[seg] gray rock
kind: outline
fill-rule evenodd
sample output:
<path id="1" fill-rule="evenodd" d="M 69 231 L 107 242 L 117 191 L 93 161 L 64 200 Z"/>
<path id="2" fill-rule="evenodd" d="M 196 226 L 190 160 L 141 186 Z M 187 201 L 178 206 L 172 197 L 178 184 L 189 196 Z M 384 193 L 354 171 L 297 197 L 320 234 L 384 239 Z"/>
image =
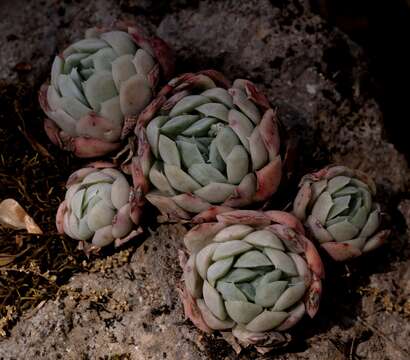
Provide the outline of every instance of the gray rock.
<path id="1" fill-rule="evenodd" d="M 340 162 L 368 171 L 386 191 L 403 191 L 408 181 L 408 168 L 405 160 L 383 136 L 382 114 L 377 104 L 369 94 L 367 69 L 361 49 L 341 32 L 328 26 L 317 16 L 313 15 L 299 2 L 280 1 L 281 7 L 275 7 L 267 0 L 253 0 L 245 3 L 236 1 L 212 1 L 200 2 L 198 8 L 184 10 L 165 16 L 158 29 L 158 34 L 173 46 L 184 64 L 181 68 L 197 69 L 213 67 L 227 74 L 232 78 L 247 77 L 264 87 L 273 103 L 278 106 L 281 120 L 301 138 L 301 151 L 304 165 L 312 166 L 312 160 L 325 162 Z"/>
<path id="2" fill-rule="evenodd" d="M 199 335 L 183 317 L 176 287 L 179 282 L 181 274 L 178 263 L 177 249 L 182 247 L 181 238 L 186 230 L 181 226 L 161 226 L 157 233 L 148 239 L 135 253 L 128 264 L 118 267 L 111 267 L 116 259 L 120 260 L 121 253 L 98 264 L 93 273 L 75 275 L 68 284 L 62 288 L 57 300 L 48 302 L 34 314 L 21 321 L 14 327 L 10 338 L 0 343 L 0 358 L 9 359 L 21 359 L 22 348 L 26 359 L 75 359 L 84 358 L 97 359 L 109 356 L 130 354 L 132 359 L 207 359 L 194 344 L 199 339 Z"/>
<path id="3" fill-rule="evenodd" d="M 263 88 L 278 108 L 280 117 L 291 135 L 300 140 L 300 154 L 297 175 L 334 161 L 361 168 L 374 176 L 380 189 L 381 203 L 395 209 L 394 199 L 408 188 L 408 168 L 403 156 L 384 137 L 382 114 L 371 94 L 366 64 L 361 49 L 339 31 L 331 28 L 317 16 L 311 13 L 304 1 L 233 0 L 175 1 L 166 2 L 97 0 L 64 2 L 51 0 L 3 0 L 0 4 L 2 19 L 0 26 L 0 87 L 24 82 L 28 91 L 35 92 L 48 75 L 52 56 L 72 40 L 79 37 L 85 27 L 112 24 L 116 18 L 135 19 L 152 29 L 158 25 L 157 33 L 174 47 L 178 56 L 178 71 L 183 72 L 212 67 L 225 73 L 231 78 L 248 77 Z M 56 300 L 47 302 L 35 312 L 22 317 L 11 331 L 11 336 L 0 341 L 0 359 L 47 359 L 112 358 L 117 355 L 134 359 L 238 359 L 230 347 L 217 335 L 205 336 L 184 318 L 177 291 L 181 275 L 176 251 L 182 247 L 183 226 L 163 225 L 138 248 L 126 264 L 118 260 L 124 253 L 115 254 L 117 265 L 113 267 L 111 258 L 95 263 L 96 272 L 76 274 L 60 292 Z M 409 252 L 408 235 L 397 226 L 387 251 L 378 252 L 346 266 L 329 264 L 322 308 L 316 320 L 304 320 L 293 334 L 295 342 L 276 359 L 342 359 L 356 355 L 371 359 L 399 359 L 409 357 L 409 327 L 405 312 L 396 308 L 390 311 L 382 304 L 384 294 L 401 304 L 409 292 Z M 400 208 L 405 218 L 410 219 L 409 202 L 403 202 Z M 255 358 L 256 354 L 246 351 L 239 358 Z M 394 213 L 393 221 L 399 225 L 399 215 Z"/>

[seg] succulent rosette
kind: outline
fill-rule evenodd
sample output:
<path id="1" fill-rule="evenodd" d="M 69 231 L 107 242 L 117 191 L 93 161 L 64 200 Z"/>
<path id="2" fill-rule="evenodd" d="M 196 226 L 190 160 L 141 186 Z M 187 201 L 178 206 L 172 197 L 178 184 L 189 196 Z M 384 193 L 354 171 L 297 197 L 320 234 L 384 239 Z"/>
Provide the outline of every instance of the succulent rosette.
<path id="1" fill-rule="evenodd" d="M 127 132 L 127 118 L 140 113 L 153 97 L 160 78 L 167 79 L 173 74 L 173 58 L 168 47 L 161 39 L 148 37 L 139 28 L 122 26 L 120 30 L 90 29 L 85 33 L 85 38 L 74 43 L 68 47 L 60 54 L 55 57 L 51 71 L 51 82 L 43 85 L 39 93 L 40 105 L 48 117 L 44 124 L 47 135 L 54 144 L 72 152 L 78 157 L 94 157 L 103 155 L 119 148 L 121 139 Z"/>
<path id="2" fill-rule="evenodd" d="M 57 213 L 56 222 L 59 233 L 65 233 L 70 237 L 80 241 L 80 245 L 86 252 L 97 251 L 101 248 L 115 242 L 115 246 L 119 246 L 137 235 L 141 232 L 141 228 L 135 229 L 139 221 L 139 213 L 134 211 L 132 205 L 133 193 L 126 177 L 109 163 L 100 162 L 92 164 L 73 173 L 69 178 L 66 184 L 67 191 L 64 200 L 60 205 Z"/>
<path id="3" fill-rule="evenodd" d="M 319 306 L 321 291 L 321 280 L 324 276 L 324 269 L 318 253 L 312 242 L 305 237 L 302 224 L 291 214 L 280 211 L 271 211 L 263 212 L 247 210 L 237 210 L 217 215 L 217 222 L 198 224 L 185 235 L 184 242 L 190 255 L 188 259 L 182 259 L 184 287 L 181 291 L 186 316 L 190 318 L 197 327 L 206 332 L 217 330 L 224 332 L 231 332 L 240 344 L 246 346 L 251 344 L 266 350 L 273 346 L 281 338 L 276 332 L 284 332 L 292 327 L 307 313 L 311 317 L 315 316 Z"/>
<path id="4" fill-rule="evenodd" d="M 244 207 L 256 202 L 263 202 L 276 192 L 281 180 L 282 172 L 281 144 L 276 113 L 270 106 L 265 96 L 248 80 L 235 80 L 232 86 L 219 72 L 208 70 L 196 74 L 188 73 L 172 80 L 161 90 L 158 96 L 139 117 L 135 131 L 138 136 L 138 157 L 134 163 L 135 172 L 139 174 L 141 182 L 135 185 L 142 189 L 149 189 L 145 197 L 170 219 L 190 219 L 195 214 L 194 222 L 202 222 L 210 219 L 218 213 L 234 208 Z"/>
<path id="5" fill-rule="evenodd" d="M 305 223 L 312 235 L 335 261 L 342 261 L 355 257 L 379 247 L 386 239 L 391 232 L 387 230 L 379 230 L 381 222 L 381 214 L 379 205 L 373 201 L 377 189 L 371 178 L 361 171 L 342 166 L 328 166 L 320 171 L 304 176 L 300 184 L 300 189 L 294 201 L 293 214 Z"/>

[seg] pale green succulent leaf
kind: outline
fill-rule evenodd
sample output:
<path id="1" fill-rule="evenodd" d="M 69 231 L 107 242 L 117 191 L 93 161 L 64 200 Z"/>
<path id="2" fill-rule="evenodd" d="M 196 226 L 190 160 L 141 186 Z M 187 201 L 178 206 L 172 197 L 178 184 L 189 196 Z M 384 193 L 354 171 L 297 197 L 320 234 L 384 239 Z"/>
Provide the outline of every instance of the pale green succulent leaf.
<path id="1" fill-rule="evenodd" d="M 60 92 L 63 97 L 73 97 L 77 99 L 81 102 L 86 105 L 88 105 L 86 98 L 84 97 L 82 92 L 77 86 L 74 81 L 69 75 L 61 74 L 58 79 L 58 87 Z"/>
<path id="2" fill-rule="evenodd" d="M 177 147 L 176 143 L 172 140 L 164 135 L 160 135 L 159 138 L 158 148 L 160 157 L 164 162 L 164 163 L 169 165 L 173 165 L 179 168 L 181 168 L 181 161 L 180 154 Z"/>
<path id="3" fill-rule="evenodd" d="M 217 330 L 225 330 L 230 329 L 235 325 L 234 321 L 230 319 L 224 320 L 223 321 L 214 316 L 205 303 L 202 299 L 197 299 L 197 305 L 201 313 L 201 315 L 206 324 L 212 329 Z"/>
<path id="4" fill-rule="evenodd" d="M 60 105 L 62 109 L 72 117 L 75 119 L 79 119 L 93 111 L 76 98 L 71 96 L 69 97 L 62 97 L 60 100 Z"/>
<path id="5" fill-rule="evenodd" d="M 102 247 L 106 246 L 110 244 L 114 241 L 114 238 L 112 232 L 112 225 L 107 225 L 103 227 L 102 227 L 95 231 L 94 235 L 92 239 L 92 244 L 98 247 Z"/>
<path id="6" fill-rule="evenodd" d="M 81 88 L 82 86 L 82 82 L 83 80 L 80 75 L 77 68 L 73 68 L 70 73 L 70 77 L 71 77 L 78 88 Z"/>
<path id="7" fill-rule="evenodd" d="M 132 61 L 135 67 L 135 69 L 139 74 L 148 75 L 155 65 L 155 61 L 151 55 L 146 51 L 142 49 L 138 49 L 136 52 L 134 57 Z"/>
<path id="8" fill-rule="evenodd" d="M 330 211 L 333 206 L 333 200 L 329 192 L 325 191 L 319 196 L 314 205 L 312 209 L 312 216 L 317 219 L 320 223 L 324 224 L 328 217 L 328 215 Z"/>
<path id="9" fill-rule="evenodd" d="M 63 72 L 65 74 L 69 74 L 72 70 L 72 69 L 80 65 L 81 60 L 88 56 L 88 54 L 82 53 L 75 53 L 68 56 L 64 59 L 64 63 Z"/>
<path id="10" fill-rule="evenodd" d="M 112 66 L 111 65 L 111 64 L 117 57 L 116 53 L 110 48 L 103 48 L 105 49 L 101 49 L 94 54 L 93 59 L 94 68 L 96 72 L 107 71 L 111 71 Z"/>
<path id="11" fill-rule="evenodd" d="M 289 276 L 294 276 L 298 275 L 298 273 L 295 264 L 289 255 L 288 255 L 284 252 L 276 249 L 268 248 L 264 248 L 264 252 L 275 266 L 276 268 L 281 270 Z"/>
<path id="12" fill-rule="evenodd" d="M 209 161 L 212 165 L 212 166 L 220 171 L 225 171 L 226 167 L 226 165 L 218 150 L 217 145 L 216 139 L 212 141 L 212 142 L 209 149 Z"/>
<path id="13" fill-rule="evenodd" d="M 255 268 L 263 266 L 271 266 L 272 264 L 268 258 L 258 250 L 251 250 L 241 255 L 236 261 L 234 265 L 235 268 Z"/>
<path id="14" fill-rule="evenodd" d="M 215 250 L 213 255 L 212 260 L 215 261 L 225 258 L 241 254 L 252 249 L 252 246 L 242 241 L 238 240 L 232 240 L 230 241 L 224 242 L 219 244 Z"/>
<path id="15" fill-rule="evenodd" d="M 253 231 L 252 227 L 248 225 L 239 224 L 235 224 L 227 227 L 223 229 L 219 232 L 216 235 L 213 240 L 215 242 L 224 242 L 232 240 L 240 240 L 242 239 Z"/>
<path id="16" fill-rule="evenodd" d="M 207 117 L 211 117 L 216 118 L 225 122 L 228 122 L 228 108 L 222 104 L 218 103 L 206 103 L 196 107 L 196 111 L 197 111 L 203 114 Z"/>
<path id="17" fill-rule="evenodd" d="M 107 42 L 119 56 L 127 54 L 132 54 L 132 55 L 136 53 L 137 48 L 132 38 L 129 34 L 122 31 L 110 31 L 100 35 L 101 39 Z"/>
<path id="18" fill-rule="evenodd" d="M 261 115 L 259 110 L 255 104 L 251 101 L 248 98 L 246 94 L 243 90 L 238 88 L 236 92 L 236 95 L 234 99 L 234 103 L 245 115 L 251 119 L 254 124 L 259 124 L 261 120 Z"/>
<path id="19" fill-rule="evenodd" d="M 86 190 L 84 189 L 80 189 L 82 190 L 77 191 L 72 198 L 70 204 L 71 210 L 78 219 L 81 219 L 83 215 L 83 204 Z"/>
<path id="20" fill-rule="evenodd" d="M 206 137 L 193 137 L 192 139 L 194 142 L 198 147 L 198 148 L 204 157 L 208 157 L 209 149 L 211 143 L 213 139 L 214 138 Z"/>
<path id="21" fill-rule="evenodd" d="M 64 61 L 60 56 L 56 56 L 54 59 L 51 70 L 51 82 L 52 86 L 56 89 L 58 89 L 58 82 L 59 76 L 63 73 L 64 65 Z"/>
<path id="22" fill-rule="evenodd" d="M 332 194 L 340 190 L 350 183 L 351 179 L 350 177 L 342 176 L 336 176 L 328 181 L 327 190 L 330 194 Z"/>
<path id="23" fill-rule="evenodd" d="M 260 305 L 264 307 L 269 307 L 273 306 L 280 297 L 287 287 L 288 281 L 277 281 L 273 282 L 267 283 L 260 282 L 256 288 L 255 303 Z"/>
<path id="24" fill-rule="evenodd" d="M 227 316 L 225 308 L 222 297 L 217 290 L 208 283 L 208 281 L 204 281 L 203 286 L 203 298 L 205 303 L 214 316 L 221 320 L 225 320 Z"/>
<path id="25" fill-rule="evenodd" d="M 114 219 L 113 224 L 112 233 L 114 238 L 122 238 L 127 236 L 132 230 L 134 225 L 132 220 L 131 219 L 130 214 L 131 216 L 131 207 L 130 203 L 127 203 L 121 208 L 117 212 L 115 220 Z"/>
<path id="26" fill-rule="evenodd" d="M 355 186 L 355 187 L 359 187 L 365 190 L 370 191 L 370 189 L 368 185 L 362 181 L 356 178 L 352 178 L 351 180 L 351 184 Z"/>
<path id="27" fill-rule="evenodd" d="M 274 270 L 269 272 L 262 276 L 259 281 L 258 284 L 266 284 L 278 281 L 282 276 L 282 272 L 280 269 L 276 269 Z"/>
<path id="28" fill-rule="evenodd" d="M 93 232 L 89 229 L 86 218 L 82 218 L 84 219 L 80 219 L 78 223 L 78 235 L 80 239 L 85 241 L 92 237 L 93 236 Z"/>
<path id="29" fill-rule="evenodd" d="M 217 282 L 217 286 L 216 288 L 222 296 L 224 300 L 242 301 L 246 301 L 248 299 L 247 298 L 241 290 L 233 283 L 219 281 Z"/>
<path id="30" fill-rule="evenodd" d="M 172 118 L 163 125 L 161 129 L 161 133 L 170 136 L 175 136 L 181 133 L 188 128 L 200 118 L 198 115 L 180 115 Z"/>
<path id="31" fill-rule="evenodd" d="M 213 182 L 201 188 L 200 188 L 194 192 L 196 195 L 207 201 L 211 203 L 221 203 L 234 193 L 236 186 L 230 184 Z"/>
<path id="32" fill-rule="evenodd" d="M 222 88 L 214 88 L 204 91 L 201 95 L 206 97 L 216 102 L 223 103 L 226 107 L 231 108 L 233 107 L 233 102 L 232 97 L 227 90 L 226 90 Z"/>
<path id="33" fill-rule="evenodd" d="M 263 311 L 262 306 L 248 302 L 240 301 L 225 301 L 226 310 L 230 318 L 231 318 L 236 322 L 242 324 L 247 324 Z"/>
<path id="34" fill-rule="evenodd" d="M 178 206 L 187 211 L 193 213 L 199 213 L 207 210 L 213 206 L 209 203 L 198 197 L 194 197 L 190 195 L 186 194 L 180 194 L 172 197 L 172 199 Z"/>
<path id="35" fill-rule="evenodd" d="M 326 188 L 327 186 L 328 181 L 325 179 L 318 181 L 312 183 L 311 186 L 312 193 L 312 197 L 311 202 L 316 201 L 316 200 L 322 193 Z"/>
<path id="36" fill-rule="evenodd" d="M 246 329 L 253 332 L 258 333 L 268 331 L 273 329 L 280 325 L 289 315 L 287 312 L 273 311 L 269 311 L 265 310 L 246 325 Z"/>
<path id="37" fill-rule="evenodd" d="M 177 140 L 176 143 L 181 156 L 181 158 L 183 165 L 187 168 L 189 168 L 195 164 L 203 164 L 206 162 L 205 161 L 201 153 L 198 148 L 198 147 L 195 143 L 183 141 L 181 140 Z"/>
<path id="38" fill-rule="evenodd" d="M 124 116 L 132 116 L 139 115 L 142 110 L 148 105 L 151 100 L 153 94 L 150 84 L 144 76 L 140 74 L 136 74 L 121 83 L 119 94 L 120 96 L 120 105 Z"/>
<path id="39" fill-rule="evenodd" d="M 160 129 L 164 123 L 168 120 L 168 116 L 158 116 L 156 117 L 150 121 L 146 128 L 147 139 L 150 145 L 151 149 L 155 156 L 156 157 L 158 158 L 159 152 L 159 143 Z"/>
<path id="40" fill-rule="evenodd" d="M 354 195 L 358 193 L 360 191 L 354 186 L 347 186 L 332 194 L 332 197 L 339 197 L 349 195 Z"/>
<path id="41" fill-rule="evenodd" d="M 78 41 L 74 43 L 70 46 L 79 52 L 86 53 L 94 53 L 100 49 L 108 46 L 107 42 L 103 40 L 95 38 L 89 38 L 87 39 L 83 39 Z"/>
<path id="42" fill-rule="evenodd" d="M 80 72 L 81 76 L 86 80 L 92 75 L 94 74 L 94 70 L 92 69 L 81 69 Z"/>
<path id="43" fill-rule="evenodd" d="M 254 129 L 254 126 L 250 120 L 244 115 L 240 112 L 234 109 L 229 111 L 228 116 L 229 124 L 240 140 L 243 146 L 249 151 L 250 149 L 249 139 Z"/>
<path id="44" fill-rule="evenodd" d="M 255 300 L 256 291 L 254 285 L 249 283 L 238 283 L 237 286 L 246 297 L 249 301 L 254 302 Z M 238 300 L 242 301 L 244 300 L 238 299 L 231 299 L 234 300 Z"/>
<path id="45" fill-rule="evenodd" d="M 258 230 L 253 232 L 246 236 L 243 240 L 244 241 L 254 246 L 263 248 L 266 247 L 280 250 L 284 251 L 285 249 L 283 244 L 281 240 L 274 234 L 270 231 L 266 230 Z"/>
<path id="46" fill-rule="evenodd" d="M 349 216 L 337 216 L 332 219 L 327 221 L 326 220 L 325 226 L 326 228 L 337 223 L 349 220 Z"/>
<path id="47" fill-rule="evenodd" d="M 194 298 L 200 298 L 202 295 L 203 281 L 199 274 L 198 274 L 197 270 L 195 266 L 195 261 L 196 255 L 192 253 L 185 266 L 186 269 L 189 269 L 189 271 L 184 271 L 183 276 L 185 285 L 190 293 Z"/>
<path id="48" fill-rule="evenodd" d="M 350 217 L 349 222 L 350 222 L 358 228 L 361 230 L 366 223 L 369 213 L 368 209 L 363 206 L 361 207 L 360 207 L 354 215 Z"/>
<path id="49" fill-rule="evenodd" d="M 199 95 L 190 95 L 183 98 L 178 102 L 176 103 L 172 109 L 169 114 L 170 117 L 173 117 L 192 112 L 195 108 L 201 105 L 209 102 L 209 101 L 206 97 Z"/>
<path id="50" fill-rule="evenodd" d="M 101 172 L 95 172 L 88 174 L 82 181 L 82 185 L 86 185 L 89 186 L 94 184 L 103 183 L 108 182 L 106 183 L 111 183 L 113 182 L 113 178 L 110 176 Z"/>
<path id="51" fill-rule="evenodd" d="M 360 237 L 364 237 L 367 238 L 371 236 L 377 229 L 380 225 L 380 221 L 379 210 L 378 211 L 377 209 L 370 213 L 370 214 L 365 225 L 360 233 Z"/>
<path id="52" fill-rule="evenodd" d="M 87 225 L 91 231 L 96 231 L 104 227 L 112 224 L 113 219 L 115 215 L 115 211 L 103 201 L 99 201 L 98 203 L 88 210 L 87 217 Z"/>
<path id="53" fill-rule="evenodd" d="M 233 147 L 231 152 L 226 159 L 226 166 L 228 179 L 229 183 L 234 184 L 239 184 L 244 177 L 248 174 L 249 168 L 249 161 L 248 154 L 245 148 L 241 145 L 237 145 Z"/>
<path id="54" fill-rule="evenodd" d="M 129 184 L 125 177 L 121 174 L 113 183 L 111 189 L 111 201 L 114 207 L 118 210 L 122 208 L 123 206 L 129 202 L 129 200 L 131 189 Z"/>
<path id="55" fill-rule="evenodd" d="M 215 250 L 217 246 L 217 244 L 209 244 L 202 249 L 197 253 L 196 260 L 196 267 L 200 276 L 203 278 L 201 279 L 206 279 L 207 271 L 212 261 L 212 257 Z"/>
<path id="56" fill-rule="evenodd" d="M 188 172 L 194 179 L 202 185 L 207 185 L 213 182 L 222 183 L 226 182 L 227 180 L 223 174 L 216 169 L 211 165 L 203 163 L 197 163 L 188 168 Z"/>
<path id="57" fill-rule="evenodd" d="M 149 178 L 151 183 L 159 190 L 163 193 L 171 195 L 175 195 L 176 193 L 170 184 L 167 178 L 164 174 L 163 172 L 163 168 L 161 167 L 159 162 L 156 162 L 151 168 L 149 174 Z"/>
<path id="58" fill-rule="evenodd" d="M 205 117 L 197 121 L 187 128 L 182 132 L 182 135 L 187 136 L 193 136 L 197 137 L 201 136 L 205 136 L 209 133 L 208 132 L 211 127 L 211 125 L 215 124 L 218 120 L 214 118 L 209 117 Z"/>
<path id="59" fill-rule="evenodd" d="M 137 73 L 135 67 L 133 63 L 133 59 L 132 55 L 126 54 L 128 55 L 123 55 L 118 57 L 111 61 L 111 67 L 113 80 L 118 92 L 120 92 L 121 86 L 122 83 Z"/>
<path id="60" fill-rule="evenodd" d="M 327 230 L 332 236 L 335 240 L 340 242 L 350 240 L 354 238 L 359 232 L 359 229 L 354 225 L 347 220 L 345 220 L 332 225 L 330 225 L 327 229 Z"/>
<path id="61" fill-rule="evenodd" d="M 228 157 L 235 146 L 240 144 L 240 142 L 238 138 L 234 132 L 229 128 L 227 127 L 223 127 L 225 128 L 221 128 L 216 137 L 216 143 L 218 151 L 224 161 L 226 162 Z"/>
<path id="62" fill-rule="evenodd" d="M 185 192 L 189 193 L 191 192 L 195 192 L 199 189 L 201 189 L 201 185 L 194 180 L 191 176 L 186 173 L 178 167 L 173 165 L 165 164 L 164 167 L 165 174 L 171 186 L 175 189 L 181 192 Z"/>
<path id="63" fill-rule="evenodd" d="M 224 277 L 219 281 L 226 282 L 238 283 L 250 281 L 254 279 L 259 275 L 258 272 L 247 269 L 239 268 L 231 271 Z"/>
<path id="64" fill-rule="evenodd" d="M 249 150 L 251 158 L 252 166 L 252 170 L 255 171 L 260 169 L 267 164 L 268 160 L 268 153 L 262 139 L 260 133 L 258 125 L 253 131 L 249 139 Z"/>
<path id="65" fill-rule="evenodd" d="M 329 220 L 339 215 L 349 208 L 349 204 L 351 199 L 351 195 L 345 195 L 347 196 L 338 197 L 333 200 L 333 205 L 327 217 L 328 221 Z"/>
<path id="66" fill-rule="evenodd" d="M 111 200 L 111 195 L 112 185 L 107 183 L 101 183 L 103 184 L 98 184 L 98 196 L 102 198 L 100 199 L 108 206 L 113 209 L 115 209 L 115 208 Z"/>
<path id="67" fill-rule="evenodd" d="M 301 282 L 287 288 L 282 294 L 276 302 L 272 310 L 275 311 L 281 311 L 286 309 L 298 302 L 303 296 L 305 294 L 306 288 L 305 283 Z"/>
<path id="68" fill-rule="evenodd" d="M 370 211 L 372 207 L 372 197 L 369 191 L 361 188 L 360 190 L 362 197 L 363 205 L 370 213 Z"/>
<path id="69" fill-rule="evenodd" d="M 106 119 L 107 119 L 117 128 L 122 128 L 124 118 L 121 109 L 119 96 L 116 96 L 101 103 L 100 115 Z"/>
<path id="70" fill-rule="evenodd" d="M 210 265 L 207 271 L 207 279 L 211 286 L 215 286 L 216 281 L 226 275 L 231 268 L 232 265 L 234 260 L 234 256 L 226 258 L 217 261 Z"/>
<path id="71" fill-rule="evenodd" d="M 101 107 L 101 103 L 109 99 L 118 95 L 117 91 L 110 72 L 100 72 L 92 75 L 83 85 L 84 93 L 86 98 L 88 102 L 95 111 L 99 112 Z"/>
<path id="72" fill-rule="evenodd" d="M 87 54 L 87 56 L 81 59 L 80 62 L 82 68 L 84 69 L 88 69 L 92 71 L 93 74 L 95 71 L 94 67 L 93 69 L 94 59 L 94 54 Z"/>

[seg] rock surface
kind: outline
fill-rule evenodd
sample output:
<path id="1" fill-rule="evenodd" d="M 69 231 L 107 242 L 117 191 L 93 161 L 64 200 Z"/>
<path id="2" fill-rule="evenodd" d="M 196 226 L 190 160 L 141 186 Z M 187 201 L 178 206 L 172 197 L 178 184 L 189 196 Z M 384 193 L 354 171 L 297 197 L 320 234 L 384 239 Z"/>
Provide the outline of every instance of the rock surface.
<path id="1" fill-rule="evenodd" d="M 52 55 L 89 26 L 110 24 L 118 17 L 143 22 L 173 46 L 178 54 L 178 68 L 180 72 L 213 67 L 224 72 L 230 77 L 248 77 L 265 89 L 271 101 L 278 107 L 281 119 L 292 135 L 299 140 L 300 159 L 294 177 L 332 161 L 341 162 L 370 172 L 380 188 L 380 202 L 391 211 L 394 231 L 389 243 L 381 250 L 346 265 L 326 263 L 327 275 L 322 306 L 317 318 L 312 321 L 304 320 L 293 332 L 294 341 L 285 349 L 278 351 L 276 359 L 410 359 L 409 334 L 410 250 L 404 217 L 410 226 L 410 201 L 398 201 L 408 189 L 409 171 L 404 158 L 384 136 L 382 113 L 371 94 L 371 81 L 362 51 L 341 32 L 331 28 L 317 16 L 312 14 L 303 1 L 253 0 L 244 2 L 235 0 L 175 1 L 168 2 L 91 0 L 66 2 L 49 0 L 12 1 L 4 0 L 0 5 L 3 20 L 0 25 L 0 88 L 23 82 L 34 93 L 47 76 Z M 125 253 L 114 254 L 115 267 L 111 258 L 95 263 L 94 272 L 78 274 L 63 288 L 55 301 L 48 302 L 36 312 L 21 319 L 12 330 L 10 337 L 0 341 L 0 359 L 115 359 L 237 359 L 232 349 L 219 337 L 200 334 L 183 316 L 176 288 L 181 274 L 177 261 L 177 249 L 182 248 L 183 226 L 163 225 L 125 260 L 120 260 Z M 258 357 L 253 351 L 244 351 L 241 360 Z M 39 111 L 31 126 L 39 126 L 41 117 Z"/>

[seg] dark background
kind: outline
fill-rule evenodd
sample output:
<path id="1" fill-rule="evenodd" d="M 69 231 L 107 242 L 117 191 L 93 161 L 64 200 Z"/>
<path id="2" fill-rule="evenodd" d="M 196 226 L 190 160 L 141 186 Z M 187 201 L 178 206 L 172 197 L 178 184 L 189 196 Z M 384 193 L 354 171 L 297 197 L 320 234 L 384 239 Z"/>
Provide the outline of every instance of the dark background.
<path id="1" fill-rule="evenodd" d="M 390 141 L 395 144 L 398 150 L 406 155 L 408 162 L 410 158 L 410 146 L 409 135 L 406 130 L 410 121 L 410 93 L 409 89 L 410 75 L 410 0 L 310 0 L 313 11 L 320 15 L 331 24 L 336 26 L 346 33 L 364 49 L 368 57 L 369 63 L 369 71 L 375 82 L 373 89 L 374 95 L 383 110 L 385 125 Z"/>

